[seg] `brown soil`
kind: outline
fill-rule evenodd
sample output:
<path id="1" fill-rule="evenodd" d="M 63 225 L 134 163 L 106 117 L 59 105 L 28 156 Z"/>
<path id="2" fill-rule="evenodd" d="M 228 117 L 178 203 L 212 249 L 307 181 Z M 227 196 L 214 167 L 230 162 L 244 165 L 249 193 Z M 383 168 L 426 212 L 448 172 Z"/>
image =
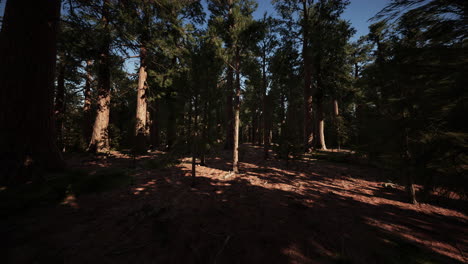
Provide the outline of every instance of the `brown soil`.
<path id="1" fill-rule="evenodd" d="M 111 158 L 90 161 L 74 158 L 69 159 L 70 166 L 92 171 L 99 167 L 125 167 L 137 166 L 131 171 L 136 180 L 134 185 L 99 194 L 69 197 L 60 205 L 44 208 L 37 208 L 1 221 L 8 263 L 465 263 L 468 249 L 467 213 L 448 206 L 427 204 L 413 205 L 406 202 L 407 198 L 402 187 L 386 188 L 382 183 L 384 172 L 378 169 L 314 160 L 292 162 L 287 169 L 284 161 L 273 159 L 263 162 L 261 149 L 247 145 L 242 146 L 240 175 L 230 175 L 230 152 L 224 152 L 207 159 L 206 166 L 197 166 L 197 177 L 192 179 L 190 159 L 183 159 L 181 164 L 167 169 L 150 170 L 142 167 L 146 159 L 157 159 L 157 153 L 139 157 L 135 162 L 130 157 L 117 153 Z"/>

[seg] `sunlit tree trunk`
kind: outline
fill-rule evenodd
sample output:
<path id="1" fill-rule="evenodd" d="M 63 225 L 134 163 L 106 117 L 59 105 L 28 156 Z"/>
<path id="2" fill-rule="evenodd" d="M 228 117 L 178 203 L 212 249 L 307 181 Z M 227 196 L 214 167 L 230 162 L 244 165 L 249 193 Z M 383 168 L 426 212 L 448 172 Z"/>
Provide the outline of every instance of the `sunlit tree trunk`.
<path id="1" fill-rule="evenodd" d="M 323 150 L 327 150 L 326 144 L 325 141 L 324 127 L 325 127 L 324 113 L 323 108 L 323 98 L 318 98 L 317 103 L 317 111 L 318 125 L 318 129 L 320 144 L 320 149 Z"/>
<path id="2" fill-rule="evenodd" d="M 333 116 L 335 124 L 336 132 L 336 141 L 338 150 L 340 150 L 341 146 L 341 136 L 339 114 L 339 106 L 338 101 L 339 100 L 335 99 L 333 101 Z"/>
<path id="3" fill-rule="evenodd" d="M 6 4 L 2 28 L 0 34 L 0 181 L 6 183 L 22 182 L 36 175 L 33 171 L 38 167 L 37 171 L 59 169 L 64 167 L 64 162 L 56 144 L 53 114 L 54 98 L 54 81 L 55 77 L 57 32 L 60 16 L 60 0 L 33 1 L 9 0 Z"/>
<path id="4" fill-rule="evenodd" d="M 135 137 L 136 135 L 135 144 L 135 151 L 138 153 L 142 153 L 146 151 L 147 147 L 147 143 L 146 143 L 148 135 L 147 122 L 147 86 L 146 81 L 147 77 L 146 66 L 146 56 L 147 52 L 146 47 L 142 45 L 140 48 L 140 66 L 138 75 L 137 98 L 136 114 L 136 118 Z"/>
<path id="5" fill-rule="evenodd" d="M 91 152 L 105 152 L 109 150 L 109 137 L 108 132 L 110 109 L 111 92 L 110 89 L 111 84 L 110 81 L 110 37 L 108 16 L 110 0 L 104 0 L 102 8 L 102 13 L 101 22 L 103 25 L 103 38 L 100 50 L 100 56 L 98 62 L 98 96 L 96 118 L 94 124 L 90 143 L 88 149 Z"/>

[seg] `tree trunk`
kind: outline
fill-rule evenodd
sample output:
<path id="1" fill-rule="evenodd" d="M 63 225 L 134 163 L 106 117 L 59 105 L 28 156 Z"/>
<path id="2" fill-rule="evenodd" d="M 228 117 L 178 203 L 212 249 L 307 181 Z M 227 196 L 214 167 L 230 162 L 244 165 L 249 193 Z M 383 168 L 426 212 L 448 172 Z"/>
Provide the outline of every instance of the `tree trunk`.
<path id="1" fill-rule="evenodd" d="M 93 62 L 92 60 L 87 60 L 86 73 L 86 78 L 84 90 L 84 95 L 83 118 L 83 137 L 85 141 L 85 142 L 89 142 L 92 132 L 92 125 L 93 127 L 92 121 L 91 104 L 92 106 L 91 94 L 92 76 L 91 69 Z"/>
<path id="2" fill-rule="evenodd" d="M 312 89 L 312 73 L 310 56 L 309 51 L 309 43 L 308 45 L 309 32 L 307 28 L 308 26 L 308 14 L 307 1 L 303 0 L 303 9 L 304 19 L 302 27 L 303 31 L 303 40 L 302 53 L 304 72 L 304 88 L 303 92 L 304 96 L 304 121 L 303 125 L 304 143 L 304 150 L 307 152 L 311 151 L 314 137 L 313 132 L 313 117 L 312 110 L 313 106 Z"/>
<path id="3" fill-rule="evenodd" d="M 411 172 L 407 172 L 407 184 L 406 188 L 410 199 L 410 202 L 413 204 L 417 204 L 416 196 L 416 192 L 415 190 L 413 176 L 412 178 Z"/>
<path id="4" fill-rule="evenodd" d="M 195 178 L 196 176 L 196 158 L 198 150 L 197 151 L 198 125 L 198 103 L 197 94 L 194 99 L 193 116 L 193 125 L 192 134 L 190 135 L 192 148 L 191 152 L 192 156 L 192 177 Z M 192 119 L 192 116 L 190 115 L 189 119 Z M 191 105 L 190 108 L 192 108 Z"/>
<path id="5" fill-rule="evenodd" d="M 160 139 L 159 118 L 158 114 L 159 110 L 159 100 L 156 100 L 151 112 L 151 116 L 150 135 L 150 140 L 152 147 L 153 150 L 157 150 L 160 143 Z"/>
<path id="6" fill-rule="evenodd" d="M 56 144 L 53 115 L 54 83 L 55 76 L 57 31 L 60 17 L 60 0 L 38 1 L 21 1 L 9 0 L 6 4 L 2 28 L 0 34 L 0 182 L 10 184 L 25 181 L 36 175 L 33 171 L 61 169 L 65 165 Z"/>
<path id="7" fill-rule="evenodd" d="M 263 88 L 262 103 L 262 112 L 263 120 L 263 133 L 264 155 L 264 160 L 268 159 L 270 141 L 269 140 L 270 133 L 269 128 L 269 122 L 268 118 L 269 114 L 266 112 L 268 111 L 267 106 L 267 87 L 266 66 L 266 51 L 264 48 L 263 52 L 262 63 L 262 84 Z"/>
<path id="8" fill-rule="evenodd" d="M 205 101 L 203 109 L 203 113 L 202 134 L 202 146 L 200 150 L 200 163 L 201 167 L 206 165 L 205 161 L 206 151 L 207 153 L 208 137 L 208 130 L 209 132 L 211 126 L 210 124 L 210 120 L 209 115 L 210 117 L 208 103 L 209 102 Z"/>
<path id="9" fill-rule="evenodd" d="M 252 141 L 252 145 L 254 145 L 256 144 L 257 136 L 256 138 L 257 126 L 257 117 L 256 117 L 257 115 L 255 111 L 252 111 L 252 133 L 251 137 Z"/>
<path id="10" fill-rule="evenodd" d="M 166 141 L 167 139 L 166 146 L 167 150 L 171 149 L 175 142 L 176 136 L 176 120 L 174 103 L 173 99 L 169 97 L 167 101 L 168 105 L 168 111 L 169 109 L 167 124 L 167 136 Z"/>
<path id="11" fill-rule="evenodd" d="M 146 152 L 147 148 L 147 136 L 148 138 L 147 129 L 147 87 L 146 83 L 147 75 L 145 58 L 146 60 L 146 47 L 142 45 L 140 48 L 140 65 L 138 77 L 137 98 L 136 114 L 135 141 L 135 153 L 142 153 Z"/>
<path id="12" fill-rule="evenodd" d="M 333 100 L 334 112 L 334 116 L 337 117 L 339 116 L 339 109 L 338 100 L 336 99 Z"/>
<path id="13" fill-rule="evenodd" d="M 59 57 L 57 81 L 57 87 L 55 97 L 55 107 L 54 105 L 55 110 L 54 112 L 56 120 L 56 127 L 57 144 L 60 150 L 64 148 L 63 135 L 63 129 L 65 109 L 65 56 L 62 52 Z"/>
<path id="14" fill-rule="evenodd" d="M 226 101 L 226 134 L 225 149 L 233 149 L 234 131 L 234 124 L 233 101 L 233 86 L 234 88 L 233 81 L 233 71 L 232 69 L 228 64 L 227 69 L 227 79 L 226 86 L 227 90 Z"/>
<path id="15" fill-rule="evenodd" d="M 318 126 L 318 130 L 320 142 L 320 149 L 323 150 L 327 150 L 327 148 L 325 142 L 324 126 L 325 126 L 324 118 L 323 103 L 323 98 L 318 98 L 317 103 L 317 110 Z"/>
<path id="16" fill-rule="evenodd" d="M 265 101 L 264 110 L 264 135 L 264 159 L 267 160 L 269 156 L 269 150 L 271 139 L 271 113 L 269 113 L 269 100 L 268 96 L 264 96 L 266 97 Z"/>
<path id="17" fill-rule="evenodd" d="M 340 126 L 339 121 L 340 123 L 339 116 L 339 108 L 338 101 L 339 100 L 335 99 L 333 101 L 333 107 L 334 117 L 336 132 L 336 141 L 338 150 L 340 150 L 341 146 L 341 135 Z"/>
<path id="18" fill-rule="evenodd" d="M 109 55 L 110 49 L 110 37 L 108 17 L 110 0 L 104 0 L 102 8 L 102 13 L 101 22 L 103 25 L 103 30 L 102 34 L 104 35 L 102 45 L 100 49 L 100 54 L 98 62 L 98 102 L 95 122 L 94 123 L 91 139 L 88 149 L 88 151 L 96 153 L 97 152 L 107 152 L 109 149 L 109 137 L 108 132 L 110 109 L 110 102 L 111 98 L 110 87 L 111 86 L 110 79 L 110 59 Z"/>
<path id="19" fill-rule="evenodd" d="M 241 92 L 240 87 L 240 63 L 239 48 L 236 48 L 235 65 L 236 80 L 235 87 L 236 91 L 234 101 L 234 134 L 233 157 L 233 172 L 236 174 L 240 173 L 239 172 L 238 159 L 239 137 L 240 114 L 240 96 Z"/>
<path id="20" fill-rule="evenodd" d="M 262 146 L 263 142 L 263 124 L 262 120 L 263 118 L 263 114 L 259 112 L 257 116 L 258 128 L 256 133 L 257 139 L 257 144 L 258 146 Z"/>

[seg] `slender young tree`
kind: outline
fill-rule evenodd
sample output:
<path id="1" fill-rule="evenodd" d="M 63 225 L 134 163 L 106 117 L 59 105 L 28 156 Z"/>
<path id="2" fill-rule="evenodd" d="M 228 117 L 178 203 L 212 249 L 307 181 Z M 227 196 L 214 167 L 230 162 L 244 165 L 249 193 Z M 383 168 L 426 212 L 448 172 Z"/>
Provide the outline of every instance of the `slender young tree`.
<path id="1" fill-rule="evenodd" d="M 252 41 L 251 26 L 253 21 L 252 14 L 256 7 L 256 3 L 249 0 L 230 0 L 224 1 L 218 0 L 210 1 L 210 9 L 212 13 L 211 23 L 217 28 L 226 45 L 226 54 L 225 58 L 227 70 L 227 114 L 230 110 L 230 93 L 234 90 L 234 124 L 233 147 L 233 169 L 234 173 L 239 173 L 238 164 L 239 158 L 238 154 L 239 142 L 240 109 L 241 83 L 241 58 L 244 52 L 248 49 L 249 45 Z M 235 76 L 234 87 L 230 88 L 231 76 L 232 71 Z M 231 130 L 228 124 L 227 130 Z M 229 139 L 229 131 L 227 135 Z"/>

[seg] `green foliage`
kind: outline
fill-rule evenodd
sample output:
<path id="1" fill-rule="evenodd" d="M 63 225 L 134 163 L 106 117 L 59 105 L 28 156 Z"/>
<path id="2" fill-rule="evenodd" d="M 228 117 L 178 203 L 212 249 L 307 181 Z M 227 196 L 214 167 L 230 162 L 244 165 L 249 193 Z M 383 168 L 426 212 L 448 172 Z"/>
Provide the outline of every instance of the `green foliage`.
<path id="1" fill-rule="evenodd" d="M 459 24 L 462 18 L 458 13 L 459 3 L 448 1 L 448 6 L 441 7 L 439 1 L 418 2 L 415 6 L 414 1 L 399 1 L 391 4 L 382 13 L 388 13 L 387 19 L 371 26 L 368 38 L 375 47 L 375 61 L 365 68 L 358 83 L 363 90 L 363 99 L 366 105 L 362 107 L 360 130 L 361 137 L 370 158 L 375 162 L 386 164 L 391 167 L 400 169 L 412 175 L 429 190 L 436 187 L 441 187 L 454 191 L 466 198 L 466 183 L 466 159 L 468 132 L 460 123 L 466 110 L 467 90 L 463 87 L 466 82 L 464 71 L 468 62 L 465 44 L 461 38 Z M 404 6 L 412 7 L 404 12 L 394 13 L 395 9 Z M 436 29 L 440 26 L 444 27 L 444 33 Z M 446 24 L 453 24 L 453 28 L 445 28 Z"/>

